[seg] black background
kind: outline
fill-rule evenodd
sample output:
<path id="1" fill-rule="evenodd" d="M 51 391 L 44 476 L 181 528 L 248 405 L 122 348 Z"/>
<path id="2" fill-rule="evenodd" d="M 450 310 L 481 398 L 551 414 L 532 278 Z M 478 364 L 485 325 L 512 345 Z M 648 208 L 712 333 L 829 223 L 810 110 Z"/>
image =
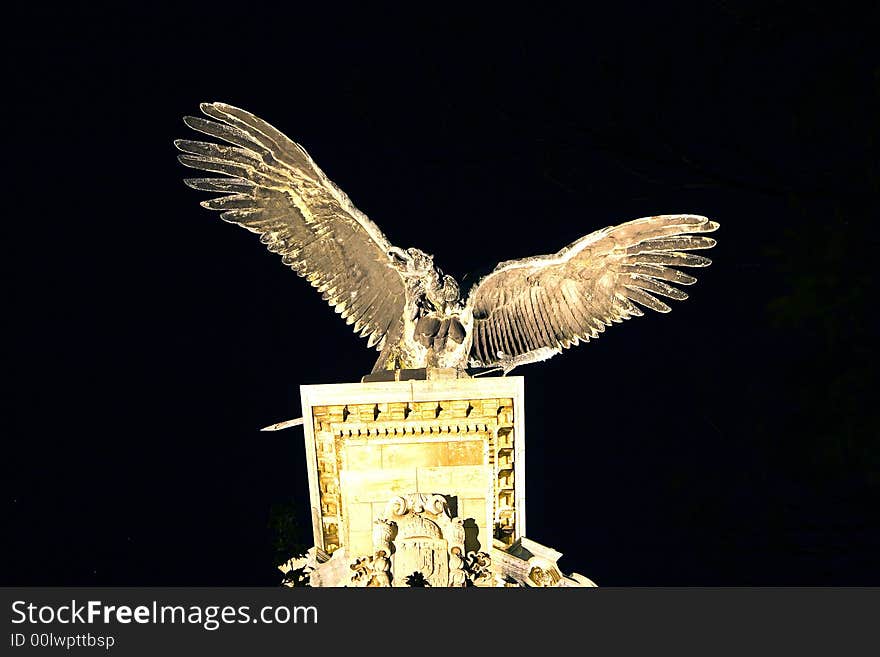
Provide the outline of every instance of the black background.
<path id="1" fill-rule="evenodd" d="M 210 3 L 197 10 L 56 7 L 31 3 L 7 12 L 4 259 L 8 267 L 7 412 L 2 585 L 258 585 L 278 583 L 274 558 L 310 536 L 302 432 L 258 433 L 260 426 L 299 415 L 298 385 L 356 381 L 371 368 L 376 355 L 300 280 L 250 234 L 197 207 L 202 195 L 185 187 L 171 140 L 191 136 L 180 117 L 215 99 L 249 109 L 296 139 L 396 245 L 426 249 L 443 269 L 469 284 L 500 260 L 551 252 L 595 229 L 650 214 L 686 212 L 708 215 L 721 224 L 711 266 L 670 315 L 646 314 L 550 361 L 514 371 L 526 378 L 528 536 L 563 552 L 562 567 L 606 585 L 880 585 L 880 447 L 874 351 L 880 66 L 872 44 L 880 27 L 877 12 L 780 2 L 584 4 L 578 12 L 532 8 L 477 14 L 472 7 L 439 5 L 417 12 L 284 3 L 271 9 Z"/>

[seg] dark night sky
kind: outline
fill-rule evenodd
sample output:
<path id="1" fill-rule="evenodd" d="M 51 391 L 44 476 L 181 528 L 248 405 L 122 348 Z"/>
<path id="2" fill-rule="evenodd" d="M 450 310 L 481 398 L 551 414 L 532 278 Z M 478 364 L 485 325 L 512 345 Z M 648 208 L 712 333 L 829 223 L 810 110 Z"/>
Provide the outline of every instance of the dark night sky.
<path id="1" fill-rule="evenodd" d="M 682 212 L 708 215 L 721 223 L 712 265 L 669 315 L 646 314 L 550 361 L 516 370 L 526 381 L 528 536 L 565 553 L 560 566 L 608 585 L 880 585 L 880 421 L 876 396 L 875 238 L 880 180 L 880 64 L 871 44 L 880 29 L 877 12 L 817 9 L 798 2 L 715 2 L 692 5 L 603 3 L 575 14 L 546 9 L 501 16 L 435 7 L 430 15 L 308 11 L 292 2 L 268 11 L 211 3 L 210 15 L 28 6 L 8 17 L 6 127 L 6 256 L 13 337 L 6 341 L 11 431 L 4 432 L 5 510 L 1 585 L 275 585 L 273 516 L 292 508 L 304 537 L 310 535 L 302 432 L 258 433 L 259 426 L 299 415 L 298 385 L 358 381 L 376 358 L 311 288 L 247 233 L 197 206 L 203 195 L 186 188 L 171 140 L 190 136 L 180 117 L 215 99 L 249 109 L 303 144 L 324 170 L 397 245 L 423 248 L 465 285 L 501 260 L 552 252 L 594 229 L 647 215 Z M 574 432 L 554 415 L 556 406 L 578 409 Z"/>

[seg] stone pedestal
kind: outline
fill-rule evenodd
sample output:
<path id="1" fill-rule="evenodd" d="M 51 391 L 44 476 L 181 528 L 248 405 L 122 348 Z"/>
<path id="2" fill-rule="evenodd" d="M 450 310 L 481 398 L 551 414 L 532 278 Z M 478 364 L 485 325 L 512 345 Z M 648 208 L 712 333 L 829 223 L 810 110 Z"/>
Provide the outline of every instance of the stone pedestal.
<path id="1" fill-rule="evenodd" d="M 526 538 L 524 419 L 523 377 L 456 378 L 443 371 L 430 372 L 422 379 L 302 386 L 301 391 L 314 546 L 305 557 L 281 565 L 281 571 L 304 570 L 311 586 L 595 586 L 582 576 L 564 577 L 555 565 L 561 555 Z"/>

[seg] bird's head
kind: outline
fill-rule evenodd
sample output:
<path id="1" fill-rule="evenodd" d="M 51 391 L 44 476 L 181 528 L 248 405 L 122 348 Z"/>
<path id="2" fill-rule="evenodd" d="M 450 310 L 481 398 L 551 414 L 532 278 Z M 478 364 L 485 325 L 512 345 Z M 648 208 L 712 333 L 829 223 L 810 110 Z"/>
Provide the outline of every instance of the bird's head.
<path id="1" fill-rule="evenodd" d="M 404 250 L 397 247 L 392 247 L 389 252 L 393 266 L 405 276 L 410 277 L 421 278 L 434 272 L 435 270 L 432 257 L 418 249 L 412 248 Z"/>

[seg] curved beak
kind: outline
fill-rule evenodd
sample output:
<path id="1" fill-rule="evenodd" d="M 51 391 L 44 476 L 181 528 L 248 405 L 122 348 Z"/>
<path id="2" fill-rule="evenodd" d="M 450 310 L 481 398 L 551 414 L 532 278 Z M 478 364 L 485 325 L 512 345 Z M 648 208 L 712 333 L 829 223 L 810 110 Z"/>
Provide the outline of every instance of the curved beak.
<path id="1" fill-rule="evenodd" d="M 408 263 L 411 262 L 411 257 L 402 249 L 398 247 L 393 247 L 388 250 L 387 254 L 393 265 L 403 273 L 406 273 Z"/>

